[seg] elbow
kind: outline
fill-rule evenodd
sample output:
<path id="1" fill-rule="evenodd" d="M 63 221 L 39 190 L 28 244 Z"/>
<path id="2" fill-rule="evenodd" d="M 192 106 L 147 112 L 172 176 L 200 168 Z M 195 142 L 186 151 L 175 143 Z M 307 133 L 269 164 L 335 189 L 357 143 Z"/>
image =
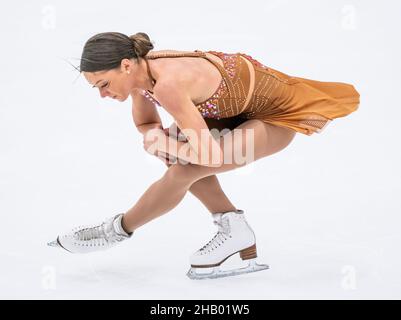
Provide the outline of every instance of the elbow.
<path id="1" fill-rule="evenodd" d="M 137 125 L 136 124 L 137 131 L 141 133 L 142 134 L 146 134 L 149 130 L 157 128 L 159 129 L 163 129 L 162 123 L 160 122 L 148 122 L 150 123 L 145 123 Z"/>

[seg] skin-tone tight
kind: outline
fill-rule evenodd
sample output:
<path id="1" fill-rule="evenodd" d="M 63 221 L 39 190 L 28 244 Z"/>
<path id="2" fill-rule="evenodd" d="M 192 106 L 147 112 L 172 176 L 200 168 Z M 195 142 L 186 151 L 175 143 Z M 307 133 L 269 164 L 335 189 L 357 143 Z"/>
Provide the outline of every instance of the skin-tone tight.
<path id="1" fill-rule="evenodd" d="M 171 164 L 167 164 L 168 168 L 161 178 L 152 184 L 150 186 L 140 198 L 133 207 L 126 212 L 123 218 L 123 227 L 127 232 L 131 232 L 150 221 L 168 212 L 178 205 L 188 191 L 201 201 L 211 213 L 226 212 L 236 210 L 236 208 L 225 194 L 221 187 L 216 175 L 220 173 L 229 171 L 246 165 L 246 163 L 236 163 L 236 161 L 225 161 L 221 167 L 211 167 L 194 164 L 186 164 L 178 162 Z M 241 144 L 234 140 L 235 135 L 228 135 L 232 137 L 226 139 L 220 138 L 220 144 L 222 148 L 227 148 L 233 152 L 231 153 L 240 152 L 246 153 L 246 129 L 251 129 L 254 135 L 253 161 L 260 159 L 278 152 L 286 147 L 293 139 L 296 133 L 295 131 L 287 128 L 275 126 L 256 119 L 249 119 L 236 126 L 235 129 L 242 129 L 240 134 L 243 138 Z"/>

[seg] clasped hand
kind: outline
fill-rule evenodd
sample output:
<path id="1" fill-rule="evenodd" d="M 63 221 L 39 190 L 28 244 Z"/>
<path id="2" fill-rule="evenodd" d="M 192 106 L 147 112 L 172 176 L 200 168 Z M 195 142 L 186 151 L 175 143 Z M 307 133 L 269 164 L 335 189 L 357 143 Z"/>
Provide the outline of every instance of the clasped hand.
<path id="1" fill-rule="evenodd" d="M 168 137 L 178 140 L 182 141 L 180 134 L 180 130 L 174 122 L 171 127 L 167 128 L 155 128 L 150 132 L 146 132 L 143 136 L 143 146 L 146 152 L 157 157 L 161 160 L 168 165 L 176 163 L 177 157 L 159 150 L 157 148 L 158 143 L 167 143 Z M 186 141 L 186 139 L 183 140 Z"/>

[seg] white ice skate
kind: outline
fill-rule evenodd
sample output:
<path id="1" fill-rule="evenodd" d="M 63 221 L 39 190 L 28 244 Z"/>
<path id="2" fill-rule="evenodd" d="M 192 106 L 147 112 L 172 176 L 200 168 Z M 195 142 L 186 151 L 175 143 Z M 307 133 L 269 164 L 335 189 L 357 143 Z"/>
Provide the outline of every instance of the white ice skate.
<path id="1" fill-rule="evenodd" d="M 58 236 L 56 240 L 47 244 L 50 246 L 59 247 L 73 253 L 87 253 L 104 250 L 108 249 L 125 240 L 131 237 L 132 233 L 128 234 L 123 228 L 121 223 L 123 214 L 118 214 L 97 225 L 89 226 L 81 226 L 76 228 L 65 234 Z"/>
<path id="2" fill-rule="evenodd" d="M 187 274 L 190 279 L 210 279 L 236 275 L 264 270 L 270 266 L 256 263 L 257 252 L 256 251 L 256 241 L 254 233 L 245 219 L 243 210 L 239 210 L 222 213 L 217 213 L 213 214 L 214 224 L 218 225 L 218 232 L 209 242 L 190 257 L 190 261 L 191 267 Z M 241 259 L 247 261 L 248 265 L 242 268 L 230 270 L 222 270 L 220 266 L 223 262 L 236 253 L 240 253 Z M 209 268 L 213 268 L 211 272 L 203 272 Z"/>

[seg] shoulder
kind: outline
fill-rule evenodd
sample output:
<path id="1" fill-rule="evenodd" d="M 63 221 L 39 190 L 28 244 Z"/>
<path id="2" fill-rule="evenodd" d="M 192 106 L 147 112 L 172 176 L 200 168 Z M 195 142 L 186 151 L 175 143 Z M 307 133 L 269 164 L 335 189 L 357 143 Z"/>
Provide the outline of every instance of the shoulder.
<path id="1" fill-rule="evenodd" d="M 175 74 L 173 74 L 159 78 L 153 90 L 155 96 L 162 106 L 168 110 L 175 111 L 180 111 L 178 110 L 186 105 L 184 104 L 191 102 L 191 98 L 189 88 L 189 84 L 185 77 L 181 77 Z"/>

